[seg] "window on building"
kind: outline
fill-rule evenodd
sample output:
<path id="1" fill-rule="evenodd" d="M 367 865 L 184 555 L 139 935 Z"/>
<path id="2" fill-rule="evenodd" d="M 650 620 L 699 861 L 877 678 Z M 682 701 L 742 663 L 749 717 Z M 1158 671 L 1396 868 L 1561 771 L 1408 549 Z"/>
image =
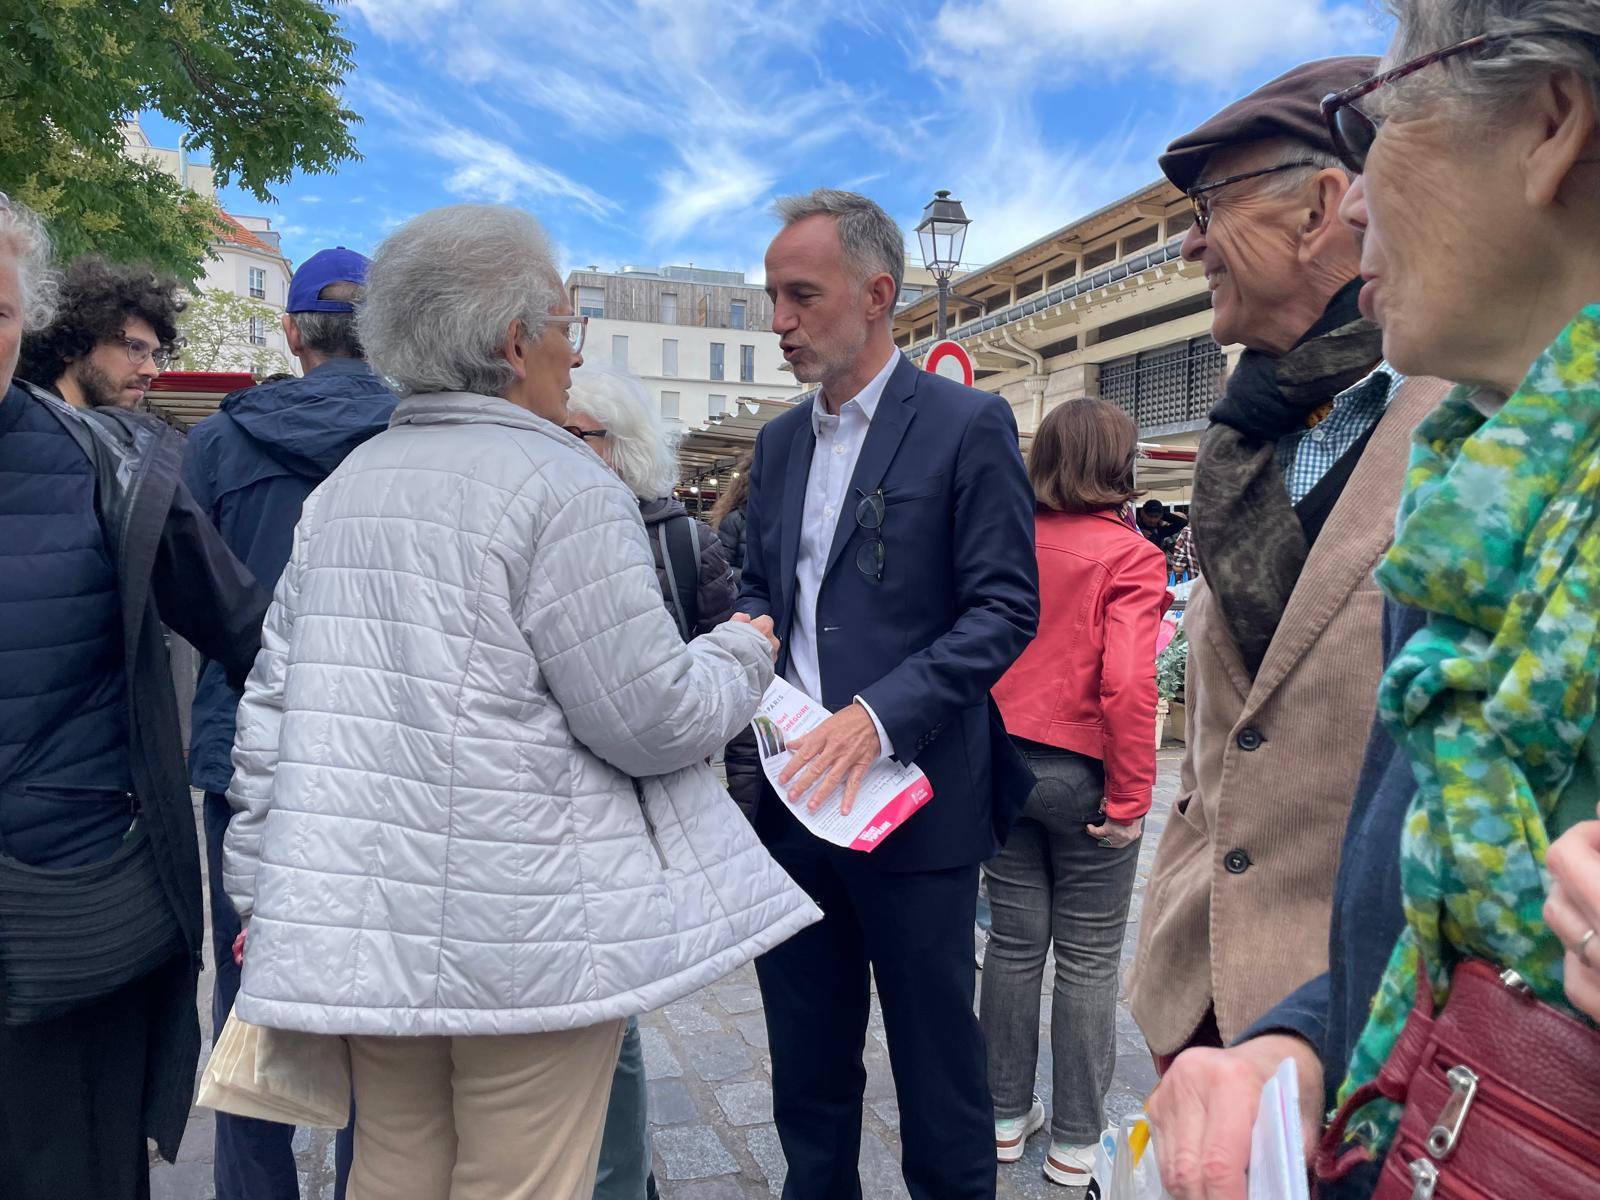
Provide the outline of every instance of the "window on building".
<path id="1" fill-rule="evenodd" d="M 675 339 L 664 339 L 662 345 L 662 375 L 669 377 L 675 377 L 679 374 L 678 352 L 679 342 Z"/>
<path id="2" fill-rule="evenodd" d="M 710 346 L 710 359 L 709 378 L 714 381 L 721 381 L 725 379 L 725 344 L 712 342 Z"/>
<path id="3" fill-rule="evenodd" d="M 1016 296 L 1019 300 L 1041 291 L 1044 285 L 1044 277 L 1040 275 L 1019 282 L 1016 286 Z"/>
<path id="4" fill-rule="evenodd" d="M 605 299 L 603 287 L 578 287 L 578 301 L 579 315 L 602 318 L 605 316 Z"/>
<path id="5" fill-rule="evenodd" d="M 725 415 L 727 411 L 727 396 L 723 394 L 710 394 L 708 398 L 708 416 L 716 416 Z"/>
<path id="6" fill-rule="evenodd" d="M 666 418 L 678 419 L 680 415 L 680 393 L 676 391 L 661 391 L 661 415 Z"/>
<path id="7" fill-rule="evenodd" d="M 733 300 L 730 307 L 730 327 L 736 330 L 742 330 L 747 328 L 747 302 L 742 300 Z"/>
<path id="8" fill-rule="evenodd" d="M 1072 279 L 1076 273 L 1077 264 L 1075 260 L 1051 269 L 1046 275 L 1046 284 L 1051 287 Z"/>
<path id="9" fill-rule="evenodd" d="M 628 360 L 629 354 L 628 337 L 624 335 L 613 335 L 611 346 L 612 367 L 625 372 L 628 368 Z"/>
<path id="10" fill-rule="evenodd" d="M 1091 251 L 1083 257 L 1083 269 L 1086 273 L 1097 268 L 1111 263 L 1117 256 L 1116 244 L 1114 242 Z"/>
<path id="11" fill-rule="evenodd" d="M 1166 221 L 1166 240 L 1170 241 L 1174 238 L 1186 235 L 1189 229 L 1194 223 L 1194 217 L 1192 212 L 1185 211 L 1169 215 Z"/>
<path id="12" fill-rule="evenodd" d="M 667 324 L 676 324 L 678 320 L 678 296 L 674 293 L 662 293 L 660 300 L 660 322 Z"/>
<path id="13" fill-rule="evenodd" d="M 262 317 L 252 317 L 249 321 L 249 339 L 252 344 L 260 346 L 266 345 L 266 320 Z"/>
<path id="14" fill-rule="evenodd" d="M 751 345 L 741 345 L 740 350 L 740 381 L 745 382 L 753 382 L 755 374 L 755 347 Z"/>
<path id="15" fill-rule="evenodd" d="M 250 296 L 257 299 L 264 299 L 266 294 L 265 289 L 265 270 L 261 268 L 251 267 L 248 272 Z"/>
<path id="16" fill-rule="evenodd" d="M 1151 225 L 1132 233 L 1122 240 L 1121 255 L 1126 256 L 1154 245 L 1159 240 L 1159 226 Z"/>

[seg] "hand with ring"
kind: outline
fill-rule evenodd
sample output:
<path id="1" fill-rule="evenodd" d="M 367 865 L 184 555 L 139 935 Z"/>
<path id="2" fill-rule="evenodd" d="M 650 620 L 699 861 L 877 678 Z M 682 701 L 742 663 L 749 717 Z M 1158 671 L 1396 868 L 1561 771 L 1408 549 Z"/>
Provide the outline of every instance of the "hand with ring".
<path id="1" fill-rule="evenodd" d="M 1090 825 L 1086 827 L 1086 832 L 1097 839 L 1099 845 L 1106 848 L 1121 849 L 1137 842 L 1142 835 L 1143 821 L 1142 817 L 1126 823 L 1106 818 L 1098 825 Z"/>
<path id="2" fill-rule="evenodd" d="M 1546 864 L 1553 882 L 1544 909 L 1545 920 L 1566 948 L 1564 977 L 1566 994 L 1573 1005 L 1594 1020 L 1600 1021 L 1600 892 L 1600 820 L 1590 820 L 1573 826 L 1550 846 Z"/>

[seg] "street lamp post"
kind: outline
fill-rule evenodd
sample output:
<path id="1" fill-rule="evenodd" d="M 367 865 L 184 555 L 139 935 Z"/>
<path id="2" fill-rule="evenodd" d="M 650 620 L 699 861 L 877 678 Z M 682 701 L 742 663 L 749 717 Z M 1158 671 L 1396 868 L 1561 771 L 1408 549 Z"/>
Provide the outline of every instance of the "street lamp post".
<path id="1" fill-rule="evenodd" d="M 925 267 L 936 277 L 938 290 L 937 337 L 944 340 L 948 329 L 947 309 L 950 279 L 959 268 L 967 227 L 970 223 L 959 200 L 952 199 L 949 190 L 939 190 L 925 208 L 923 218 L 916 228 Z"/>

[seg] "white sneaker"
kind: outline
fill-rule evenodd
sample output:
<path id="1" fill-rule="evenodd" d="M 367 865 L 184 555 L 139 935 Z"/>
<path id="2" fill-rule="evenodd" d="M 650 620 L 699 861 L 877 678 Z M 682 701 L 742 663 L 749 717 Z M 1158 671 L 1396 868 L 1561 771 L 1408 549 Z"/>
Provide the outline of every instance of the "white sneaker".
<path id="1" fill-rule="evenodd" d="M 1092 1178 L 1096 1145 L 1092 1144 L 1084 1146 L 1072 1146 L 1052 1141 L 1043 1168 L 1045 1178 L 1056 1184 L 1069 1187 L 1083 1187 L 1088 1185 Z"/>
<path id="2" fill-rule="evenodd" d="M 1030 1111 L 1025 1117 L 995 1121 L 995 1138 L 997 1162 L 1010 1163 L 1018 1161 L 1023 1155 L 1027 1138 L 1043 1127 L 1046 1118 L 1044 1105 L 1036 1095 Z"/>

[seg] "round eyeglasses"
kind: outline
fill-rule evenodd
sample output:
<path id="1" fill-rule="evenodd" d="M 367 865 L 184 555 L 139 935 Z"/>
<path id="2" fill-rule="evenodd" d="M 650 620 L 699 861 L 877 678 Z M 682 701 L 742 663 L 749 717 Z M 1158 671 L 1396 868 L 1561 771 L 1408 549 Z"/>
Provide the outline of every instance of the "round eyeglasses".
<path id="1" fill-rule="evenodd" d="M 148 361 L 153 361 L 159 370 L 166 370 L 172 358 L 172 352 L 159 346 L 154 346 L 142 339 L 124 337 L 120 339 L 126 351 L 131 365 L 138 366 Z"/>

